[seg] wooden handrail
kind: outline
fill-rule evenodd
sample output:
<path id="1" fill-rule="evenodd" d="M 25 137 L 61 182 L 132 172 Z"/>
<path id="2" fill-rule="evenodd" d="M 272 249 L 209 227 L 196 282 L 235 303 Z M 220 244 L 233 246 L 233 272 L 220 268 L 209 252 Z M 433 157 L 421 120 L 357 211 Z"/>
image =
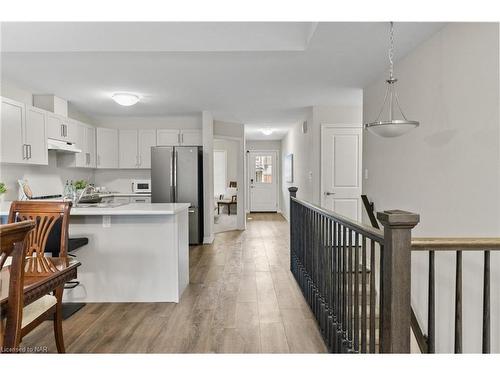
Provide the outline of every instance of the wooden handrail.
<path id="1" fill-rule="evenodd" d="M 291 200 L 297 202 L 303 206 L 313 211 L 323 215 L 341 223 L 347 228 L 354 230 L 358 233 L 376 241 L 382 243 L 384 242 L 384 233 L 382 230 L 378 229 L 372 227 L 338 214 L 334 212 L 317 206 L 311 203 L 304 200 L 301 200 L 292 196 Z"/>
<path id="2" fill-rule="evenodd" d="M 411 243 L 412 247 L 411 248 L 412 251 L 426 251 L 430 250 L 439 251 L 458 251 L 465 250 L 469 251 L 500 250 L 500 238 L 479 238 L 441 237 L 413 237 Z"/>

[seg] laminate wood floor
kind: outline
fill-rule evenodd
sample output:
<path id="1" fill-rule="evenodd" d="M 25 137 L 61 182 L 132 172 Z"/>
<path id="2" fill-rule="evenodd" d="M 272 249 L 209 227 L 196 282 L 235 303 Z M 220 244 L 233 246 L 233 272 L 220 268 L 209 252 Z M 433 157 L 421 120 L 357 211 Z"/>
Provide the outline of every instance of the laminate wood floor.
<path id="1" fill-rule="evenodd" d="M 312 315 L 289 269 L 289 239 L 288 224 L 280 214 L 250 214 L 246 232 L 234 231 L 217 234 L 213 244 L 190 248 L 190 283 L 179 303 L 103 303 L 89 304 L 73 316 L 63 322 L 66 350 L 71 353 L 325 353 L 326 349 Z M 22 346 L 46 347 L 49 352 L 56 352 L 51 322 L 45 322 L 23 339 Z"/>

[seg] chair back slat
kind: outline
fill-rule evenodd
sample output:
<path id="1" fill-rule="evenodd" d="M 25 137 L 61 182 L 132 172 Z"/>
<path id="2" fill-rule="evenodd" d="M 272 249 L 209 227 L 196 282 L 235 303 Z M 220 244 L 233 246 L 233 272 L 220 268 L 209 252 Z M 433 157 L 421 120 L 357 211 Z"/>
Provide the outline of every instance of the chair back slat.
<path id="1" fill-rule="evenodd" d="M 50 232 L 59 221 L 61 222 L 60 250 L 59 257 L 67 257 L 69 217 L 71 206 L 71 202 L 56 202 L 22 201 L 15 201 L 10 205 L 9 222 L 10 223 L 26 220 L 30 220 L 34 221 L 36 225 L 34 230 L 30 233 L 27 239 L 27 256 L 26 269 L 25 271 L 27 275 L 50 275 L 58 270 L 50 259 L 45 257 L 45 249 Z"/>
<path id="2" fill-rule="evenodd" d="M 8 272 L 2 272 L 0 280 L 0 289 L 2 282 L 8 281 L 8 302 L 5 310 L 0 309 L 0 352 L 16 349 L 20 343 L 23 302 L 23 282 L 25 251 L 26 250 L 25 241 L 30 232 L 35 226 L 34 221 L 24 221 L 19 223 L 0 225 L 0 272 L 6 265 L 6 261 L 8 257 L 12 257 Z M 5 281 L 3 275 L 9 275 Z"/>

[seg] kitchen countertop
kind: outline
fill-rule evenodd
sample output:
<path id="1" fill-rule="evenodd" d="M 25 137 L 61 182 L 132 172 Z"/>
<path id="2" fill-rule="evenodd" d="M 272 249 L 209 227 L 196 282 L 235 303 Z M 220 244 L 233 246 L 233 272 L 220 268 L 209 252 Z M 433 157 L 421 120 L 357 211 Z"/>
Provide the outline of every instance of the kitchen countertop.
<path id="1" fill-rule="evenodd" d="M 190 205 L 189 203 L 131 203 L 113 207 L 76 207 L 71 209 L 70 216 L 85 216 L 114 215 L 120 215 L 124 216 L 129 215 L 136 215 L 140 216 L 145 215 L 173 215 L 183 210 L 187 210 Z M 3 202 L 0 208 L 0 215 L 4 217 L 8 215 L 11 202 Z"/>

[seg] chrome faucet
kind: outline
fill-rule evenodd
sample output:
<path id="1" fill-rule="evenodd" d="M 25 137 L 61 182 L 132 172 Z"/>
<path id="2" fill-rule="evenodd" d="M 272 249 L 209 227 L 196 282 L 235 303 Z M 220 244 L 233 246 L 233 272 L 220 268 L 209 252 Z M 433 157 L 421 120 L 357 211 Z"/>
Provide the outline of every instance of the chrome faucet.
<path id="1" fill-rule="evenodd" d="M 93 194 L 91 193 L 95 193 L 96 190 L 93 184 L 88 184 L 82 191 L 78 197 L 75 203 L 79 203 L 83 196 Z"/>

